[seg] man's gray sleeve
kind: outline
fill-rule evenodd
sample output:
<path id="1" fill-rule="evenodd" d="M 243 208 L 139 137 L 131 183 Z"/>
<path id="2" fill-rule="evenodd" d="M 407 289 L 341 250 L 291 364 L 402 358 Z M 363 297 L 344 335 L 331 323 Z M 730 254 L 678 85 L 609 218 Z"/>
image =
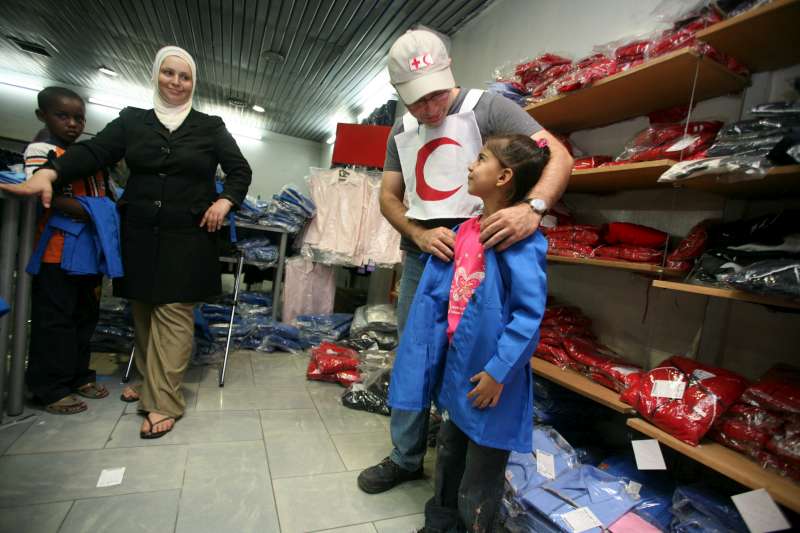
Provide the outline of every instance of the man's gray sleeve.
<path id="1" fill-rule="evenodd" d="M 488 123 L 491 134 L 515 133 L 530 136 L 542 130 L 542 126 L 530 115 L 514 102 L 500 95 L 492 95 L 489 104 Z"/>
<path id="2" fill-rule="evenodd" d="M 402 119 L 395 123 L 390 132 L 387 142 L 387 147 L 385 160 L 383 170 L 386 171 L 392 171 L 401 172 L 401 165 L 395 139 L 396 135 L 403 131 Z"/>

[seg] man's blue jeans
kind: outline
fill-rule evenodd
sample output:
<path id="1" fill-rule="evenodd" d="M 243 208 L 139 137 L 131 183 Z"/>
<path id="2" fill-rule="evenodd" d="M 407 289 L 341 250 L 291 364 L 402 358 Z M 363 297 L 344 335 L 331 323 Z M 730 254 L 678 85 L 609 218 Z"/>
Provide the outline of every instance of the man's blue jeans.
<path id="1" fill-rule="evenodd" d="M 391 453 L 390 457 L 393 462 L 405 470 L 414 471 L 422 466 L 427 446 L 427 438 L 429 418 L 429 410 L 411 411 L 392 409 L 390 424 L 391 437 L 394 447 Z M 407 253 L 406 257 L 403 263 L 403 271 L 399 291 L 397 309 L 398 327 L 400 335 L 402 336 L 409 310 L 423 271 L 425 263 L 421 260 L 418 254 Z"/>

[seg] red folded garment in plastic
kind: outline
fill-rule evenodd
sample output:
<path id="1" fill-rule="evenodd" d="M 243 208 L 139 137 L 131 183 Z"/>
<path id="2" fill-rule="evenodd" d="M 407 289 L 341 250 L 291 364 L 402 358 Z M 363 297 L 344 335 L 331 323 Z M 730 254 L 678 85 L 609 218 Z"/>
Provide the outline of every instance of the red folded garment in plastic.
<path id="1" fill-rule="evenodd" d="M 539 79 L 536 83 L 532 82 L 525 86 L 529 88 L 532 97 L 537 98 L 553 96 L 556 91 L 548 93 L 548 89 L 555 84 L 556 81 L 570 72 L 572 68 L 570 64 L 564 64 L 555 66 L 546 71 Z"/>
<path id="2" fill-rule="evenodd" d="M 593 156 L 586 157 L 574 159 L 573 170 L 583 170 L 587 169 L 596 168 L 605 163 L 612 161 L 612 157 L 604 155 L 597 155 Z"/>
<path id="3" fill-rule="evenodd" d="M 596 338 L 589 328 L 585 326 L 573 324 L 562 324 L 564 323 L 540 329 L 540 337 L 542 337 L 544 329 L 549 331 L 544 335 L 551 338 L 580 337 L 590 339 Z"/>
<path id="4" fill-rule="evenodd" d="M 311 356 L 307 369 L 306 375 L 308 379 L 320 381 L 338 382 L 347 387 L 350 383 L 360 381 L 360 374 L 357 369 L 359 362 L 357 358 L 358 353 L 353 349 L 328 342 L 324 342 L 311 350 Z"/>
<path id="5" fill-rule="evenodd" d="M 645 161 L 657 159 L 687 157 L 704 149 L 712 142 L 722 125 L 721 121 L 697 121 L 689 123 L 655 124 L 640 132 L 627 143 L 622 153 L 617 157 L 615 161 Z"/>
<path id="6" fill-rule="evenodd" d="M 568 368 L 572 366 L 572 362 L 569 358 L 564 349 L 544 343 L 540 343 L 535 350 L 534 356 L 540 358 L 564 369 Z"/>
<path id="7" fill-rule="evenodd" d="M 694 134 L 688 134 L 677 139 L 673 142 L 640 151 L 632 156 L 628 161 L 638 162 L 665 159 L 675 160 L 692 158 L 697 154 L 707 150 L 713 143 L 716 137 L 716 132 L 707 131 Z"/>
<path id="8" fill-rule="evenodd" d="M 567 323 L 574 323 L 573 319 L 586 318 L 578 307 L 562 305 L 554 305 L 546 308 L 543 316 L 543 320 L 555 318 L 558 319 L 563 319 L 567 321 Z"/>
<path id="9" fill-rule="evenodd" d="M 570 59 L 550 53 L 545 53 L 530 61 L 519 64 L 515 67 L 515 74 L 519 78 L 523 85 L 528 86 L 531 82 L 538 83 L 541 77 L 549 70 L 556 66 L 569 65 L 573 62 Z"/>
<path id="10" fill-rule="evenodd" d="M 626 360 L 608 348 L 589 340 L 578 338 L 564 338 L 563 344 L 569 357 L 578 364 L 586 367 L 588 376 L 595 381 L 617 392 L 621 392 L 636 384 L 641 379 L 642 369 Z M 602 379 L 597 378 L 602 375 Z"/>
<path id="11" fill-rule="evenodd" d="M 575 69 L 558 80 L 557 84 L 557 91 L 560 93 L 570 92 L 590 85 L 596 81 L 609 76 L 617 72 L 617 61 L 602 54 L 596 54 L 582 60 L 575 65 Z"/>
<path id="12" fill-rule="evenodd" d="M 592 255 L 606 259 L 615 259 L 633 262 L 659 264 L 663 254 L 661 250 L 646 247 L 629 245 L 617 245 L 615 246 L 602 246 L 595 248 Z"/>
<path id="13" fill-rule="evenodd" d="M 593 226 L 560 226 L 546 232 L 547 237 L 551 240 L 572 242 L 580 244 L 595 245 L 600 241 L 600 229 Z M 584 228 L 591 228 L 589 229 L 582 229 Z"/>
<path id="14" fill-rule="evenodd" d="M 708 238 L 707 227 L 708 223 L 704 221 L 694 226 L 689 233 L 667 257 L 667 261 L 686 261 L 699 257 L 705 249 Z"/>
<path id="15" fill-rule="evenodd" d="M 766 432 L 773 432 L 777 430 L 787 422 L 786 418 L 762 408 L 739 402 L 730 407 L 726 413 L 724 418 L 735 418 L 741 420 L 751 427 L 758 428 Z"/>
<path id="16" fill-rule="evenodd" d="M 747 386 L 747 381 L 736 373 L 720 368 L 712 367 L 681 356 L 673 356 L 643 375 L 639 383 L 631 387 L 621 395 L 620 399 L 632 406 L 645 418 L 658 427 L 686 443 L 696 445 L 715 423 L 740 396 Z"/>
<path id="17" fill-rule="evenodd" d="M 655 58 L 678 49 L 693 45 L 697 41 L 694 30 L 683 29 L 678 31 L 665 31 L 660 38 L 652 41 L 645 51 L 645 55 L 649 59 Z"/>
<path id="18" fill-rule="evenodd" d="M 759 463 L 764 468 L 771 469 L 776 471 L 781 474 L 797 481 L 800 481 L 800 464 L 785 459 L 781 457 L 766 451 L 759 451 L 752 454 L 752 455 Z"/>
<path id="19" fill-rule="evenodd" d="M 800 414 L 800 369 L 786 364 L 778 364 L 772 368 L 754 384 L 746 390 L 742 397 L 742 401 L 749 404 L 776 411 Z"/>
<path id="20" fill-rule="evenodd" d="M 767 443 L 766 447 L 768 451 L 780 457 L 785 460 L 795 463 L 800 467 L 800 435 L 796 434 L 792 434 L 787 432 L 787 433 L 776 435 Z"/>
<path id="21" fill-rule="evenodd" d="M 349 347 L 343 346 L 330 342 L 322 342 L 322 343 L 312 348 L 311 353 L 311 358 L 321 355 L 329 355 L 342 356 L 356 359 L 358 356 L 358 352 Z"/>
<path id="22" fill-rule="evenodd" d="M 548 245 L 548 254 L 571 257 L 578 257 L 578 258 L 591 256 L 593 250 L 592 246 L 564 240 L 549 240 Z"/>
<path id="23" fill-rule="evenodd" d="M 722 418 L 714 427 L 727 436 L 737 440 L 751 443 L 760 448 L 764 447 L 770 439 L 771 435 L 769 431 L 753 426 L 749 425 L 746 421 L 735 418 Z"/>
<path id="24" fill-rule="evenodd" d="M 630 63 L 637 60 L 642 60 L 648 47 L 652 42 L 649 40 L 639 40 L 628 43 L 617 48 L 614 53 L 614 56 L 618 63 Z"/>
<path id="25" fill-rule="evenodd" d="M 603 237 L 605 242 L 609 244 L 625 244 L 653 248 L 659 248 L 663 246 L 668 238 L 668 234 L 662 231 L 649 227 L 636 224 L 621 222 L 612 222 L 604 226 L 603 231 Z"/>
<path id="26" fill-rule="evenodd" d="M 694 265 L 694 260 L 681 261 L 667 260 L 664 266 L 668 269 L 674 270 L 682 272 L 690 272 Z"/>
<path id="27" fill-rule="evenodd" d="M 563 325 L 573 325 L 587 328 L 591 326 L 591 319 L 581 315 L 564 315 L 566 316 L 554 317 L 546 317 L 542 319 L 541 327 L 557 327 Z"/>

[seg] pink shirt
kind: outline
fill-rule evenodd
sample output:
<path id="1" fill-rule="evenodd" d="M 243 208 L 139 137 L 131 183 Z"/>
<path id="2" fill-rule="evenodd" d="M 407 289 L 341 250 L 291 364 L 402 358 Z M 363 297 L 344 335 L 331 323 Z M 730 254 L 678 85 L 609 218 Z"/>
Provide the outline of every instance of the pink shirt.
<path id="1" fill-rule="evenodd" d="M 460 226 L 456 236 L 454 252 L 454 273 L 451 285 L 448 312 L 448 339 L 452 341 L 452 337 L 466 308 L 470 298 L 475 290 L 484 279 L 485 271 L 484 249 L 479 240 L 480 226 L 479 216 L 463 222 Z"/>

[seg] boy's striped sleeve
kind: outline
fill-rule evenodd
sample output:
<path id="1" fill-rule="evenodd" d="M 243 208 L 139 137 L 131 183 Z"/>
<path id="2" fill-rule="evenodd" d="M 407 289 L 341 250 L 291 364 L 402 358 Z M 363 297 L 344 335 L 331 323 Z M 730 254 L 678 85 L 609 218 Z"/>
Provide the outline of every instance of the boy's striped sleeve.
<path id="1" fill-rule="evenodd" d="M 24 154 L 24 168 L 26 176 L 26 179 L 30 179 L 33 173 L 47 163 L 49 152 L 55 148 L 53 144 L 41 142 L 36 142 L 28 145 Z"/>

